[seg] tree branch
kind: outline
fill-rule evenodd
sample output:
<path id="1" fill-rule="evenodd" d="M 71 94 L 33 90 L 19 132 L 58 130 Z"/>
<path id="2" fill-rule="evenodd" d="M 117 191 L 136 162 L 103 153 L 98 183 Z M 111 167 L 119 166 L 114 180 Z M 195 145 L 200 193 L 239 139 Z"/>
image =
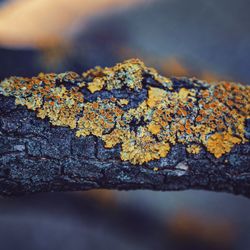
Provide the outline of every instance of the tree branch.
<path id="1" fill-rule="evenodd" d="M 76 129 L 71 129 L 67 127 L 52 125 L 50 118 L 41 119 L 36 116 L 36 112 L 28 109 L 24 106 L 15 104 L 15 97 L 0 95 L 0 195 L 5 196 L 41 192 L 85 190 L 99 188 L 131 190 L 135 189 L 168 190 L 202 189 L 204 190 L 221 191 L 250 196 L 250 142 L 236 143 L 229 152 L 218 157 L 211 153 L 204 145 L 200 144 L 198 152 L 194 153 L 187 153 L 187 147 L 190 143 L 185 144 L 178 141 L 172 145 L 166 156 L 136 164 L 128 160 L 121 160 L 121 142 L 110 148 L 106 148 L 104 140 L 98 136 L 92 135 L 76 137 Z M 130 90 L 126 90 L 119 93 L 123 97 L 130 98 L 131 94 Z M 85 99 L 90 101 L 94 94 L 84 91 Z M 249 137 L 249 120 L 246 119 L 245 132 Z M 104 96 L 107 91 L 103 89 L 98 91 L 98 96 Z M 144 79 L 147 83 L 156 85 L 151 79 Z M 132 127 L 144 126 L 136 122 Z M 136 103 L 139 97 L 130 103 Z M 194 84 L 193 89 L 199 89 Z M 180 85 L 184 83 L 182 78 Z M 142 88 L 148 88 L 146 84 Z"/>

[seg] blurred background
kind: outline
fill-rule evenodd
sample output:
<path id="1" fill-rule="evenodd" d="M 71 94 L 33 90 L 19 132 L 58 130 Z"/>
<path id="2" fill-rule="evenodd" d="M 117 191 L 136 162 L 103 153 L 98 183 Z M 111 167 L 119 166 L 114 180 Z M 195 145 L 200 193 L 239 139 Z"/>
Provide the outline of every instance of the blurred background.
<path id="1" fill-rule="evenodd" d="M 12 75 L 31 76 L 43 72 L 52 72 L 75 71 L 79 73 L 97 65 L 104 66 L 111 66 L 128 58 L 137 57 L 141 59 L 149 66 L 157 68 L 162 74 L 170 76 L 194 76 L 208 81 L 225 80 L 239 81 L 246 84 L 250 84 L 250 2 L 246 0 L 132 0 L 8 0 L 0 0 L 0 81 Z M 140 191 L 121 192 L 100 190 L 86 192 L 41 194 L 0 200 L 0 233 L 1 249 L 61 249 L 101 249 L 152 249 L 156 250 L 167 249 L 250 249 L 250 217 L 247 213 L 250 209 L 250 201 L 243 197 L 228 194 L 199 191 L 164 192 Z"/>

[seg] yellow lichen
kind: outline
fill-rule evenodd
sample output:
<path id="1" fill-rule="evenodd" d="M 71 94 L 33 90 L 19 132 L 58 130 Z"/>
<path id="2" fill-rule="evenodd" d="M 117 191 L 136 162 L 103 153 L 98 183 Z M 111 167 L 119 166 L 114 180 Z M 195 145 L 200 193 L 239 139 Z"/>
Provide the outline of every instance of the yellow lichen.
<path id="1" fill-rule="evenodd" d="M 209 84 L 191 79 L 181 80 L 171 79 L 161 76 L 154 69 L 146 67 L 139 59 L 133 59 L 109 68 L 103 68 L 97 67 L 82 74 L 82 77 L 72 71 L 60 74 L 40 74 L 36 77 L 28 78 L 11 77 L 0 83 L 0 94 L 7 96 L 14 96 L 16 105 L 22 105 L 35 112 L 40 119 L 49 118 L 50 123 L 56 126 L 65 126 L 75 129 L 77 137 L 93 135 L 102 139 L 106 148 L 112 148 L 119 144 L 121 148 L 121 160 L 129 161 L 133 164 L 140 164 L 166 157 L 172 145 L 179 143 L 186 145 L 187 153 L 198 154 L 203 146 L 211 153 L 218 158 L 230 151 L 234 145 L 247 142 L 245 135 L 245 120 L 250 118 L 250 87 L 232 83 L 223 82 L 215 84 Z M 146 89 L 147 95 L 135 106 L 135 99 L 129 96 L 134 92 L 138 95 Z M 113 89 L 130 94 L 122 98 L 118 98 L 112 95 Z M 100 91 L 100 97 L 91 101 L 84 101 L 97 91 Z M 104 91 L 106 98 L 101 97 Z M 184 85 L 177 81 L 185 81 Z M 145 82 L 145 77 L 151 78 Z M 87 92 L 89 96 L 83 96 Z"/>
<path id="2" fill-rule="evenodd" d="M 188 153 L 195 154 L 196 154 L 200 153 L 201 149 L 202 148 L 198 145 L 192 144 L 193 145 L 188 145 L 186 149 Z"/>
<path id="3" fill-rule="evenodd" d="M 133 132 L 126 135 L 126 140 L 124 140 L 122 144 L 121 159 L 125 161 L 127 160 L 131 162 L 133 164 L 142 164 L 149 161 L 159 159 L 166 156 L 170 149 L 170 147 L 168 143 L 163 141 L 159 142 L 156 141 L 145 128 L 141 128 L 142 130 L 141 134 L 137 135 Z"/>
<path id="4" fill-rule="evenodd" d="M 166 97 L 167 93 L 166 91 L 159 88 L 151 87 L 150 86 L 148 93 L 147 105 L 151 108 L 155 107 L 158 104 Z"/>
<path id="5" fill-rule="evenodd" d="M 148 128 L 149 132 L 150 132 L 155 135 L 159 134 L 160 130 L 161 130 L 161 126 L 153 123 L 150 123 L 148 126 Z"/>
<path id="6" fill-rule="evenodd" d="M 91 93 L 95 93 L 94 92 L 102 90 L 103 86 L 104 86 L 104 82 L 99 78 L 95 78 L 94 81 L 89 83 L 88 85 L 88 89 L 89 89 Z"/>
<path id="7" fill-rule="evenodd" d="M 130 102 L 126 99 L 120 99 L 119 102 L 121 105 L 126 105 Z"/>
<path id="8" fill-rule="evenodd" d="M 224 132 L 222 133 L 216 133 L 209 137 L 209 138 L 206 144 L 207 148 L 208 151 L 214 154 L 216 158 L 220 158 L 223 154 L 230 152 L 232 148 L 235 144 L 237 144 L 241 143 L 241 139 L 238 138 L 233 136 L 232 135 L 230 132 Z"/>
<path id="9" fill-rule="evenodd" d="M 169 90 L 172 90 L 173 89 L 172 80 L 169 78 L 165 77 L 161 75 L 153 68 L 147 68 L 147 72 L 151 75 L 152 75 L 155 80 L 160 83 Z"/>
<path id="10" fill-rule="evenodd" d="M 185 88 L 181 88 L 179 92 L 179 95 L 180 99 L 185 100 L 190 94 L 190 96 L 194 96 L 195 93 L 191 90 Z"/>
<path id="11" fill-rule="evenodd" d="M 100 85 L 104 85 L 107 90 L 117 89 L 121 89 L 124 85 L 125 86 L 131 89 L 141 89 L 142 87 L 142 76 L 143 70 L 146 66 L 140 60 L 136 59 L 132 59 L 130 60 L 129 60 L 124 63 L 120 63 L 111 68 L 107 67 L 103 69 L 99 67 L 90 70 L 82 74 L 86 78 L 90 77 L 94 79 L 92 80 L 98 79 L 98 83 L 93 83 L 93 88 L 91 85 L 90 88 L 92 88 L 94 92 L 97 89 L 95 88 L 102 89 Z"/>

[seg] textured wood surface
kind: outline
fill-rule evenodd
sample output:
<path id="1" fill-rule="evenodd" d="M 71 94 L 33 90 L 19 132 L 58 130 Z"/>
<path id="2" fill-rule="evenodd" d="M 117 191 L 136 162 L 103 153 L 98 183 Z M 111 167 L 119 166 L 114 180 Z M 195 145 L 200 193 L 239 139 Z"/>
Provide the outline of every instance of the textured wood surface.
<path id="1" fill-rule="evenodd" d="M 15 104 L 15 97 L 0 95 L 0 195 L 17 195 L 40 192 L 84 190 L 100 188 L 131 190 L 135 189 L 170 190 L 200 189 L 216 191 L 221 191 L 250 196 L 250 142 L 235 144 L 228 153 L 216 157 L 213 153 L 209 152 L 205 146 L 199 144 L 199 151 L 191 154 L 187 150 L 188 142 L 184 144 L 178 142 L 172 145 L 167 155 L 163 157 L 138 164 L 121 159 L 121 143 L 107 149 L 102 138 L 92 135 L 77 137 L 75 129 L 61 126 L 54 126 L 48 118 L 42 119 L 38 118 L 35 111 L 27 109 L 27 107 Z M 118 93 L 120 98 L 130 98 L 130 105 L 136 106 L 141 99 L 148 98 L 145 94 L 146 88 L 157 87 L 157 82 L 151 79 L 143 79 L 144 84 L 138 94 L 134 96 L 125 89 Z M 179 90 L 184 87 L 200 88 L 196 80 L 190 86 L 190 79 L 175 79 L 174 88 Z M 84 92 L 86 100 L 91 101 L 101 96 L 111 96 L 107 91 L 100 89 L 97 93 Z M 245 137 L 249 139 L 250 126 L 248 118 L 245 122 Z M 138 128 L 141 124 L 135 122 L 133 126 Z"/>

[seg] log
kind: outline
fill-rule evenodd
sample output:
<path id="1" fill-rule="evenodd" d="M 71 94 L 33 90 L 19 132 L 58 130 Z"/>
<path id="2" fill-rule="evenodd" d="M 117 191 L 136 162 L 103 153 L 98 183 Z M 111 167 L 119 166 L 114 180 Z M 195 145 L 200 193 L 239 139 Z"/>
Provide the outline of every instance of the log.
<path id="1" fill-rule="evenodd" d="M 0 196 L 13 196 L 41 192 L 70 191 L 96 189 L 109 189 L 126 190 L 145 189 L 166 191 L 173 190 L 197 189 L 228 192 L 250 197 L 250 116 L 249 112 L 250 88 L 244 85 L 224 82 L 211 84 L 196 79 L 180 78 L 166 78 L 161 76 L 154 70 L 147 67 L 139 60 L 130 60 L 111 68 L 97 68 L 80 75 L 70 72 L 62 74 L 42 74 L 33 78 L 12 77 L 1 82 L 0 87 Z"/>

